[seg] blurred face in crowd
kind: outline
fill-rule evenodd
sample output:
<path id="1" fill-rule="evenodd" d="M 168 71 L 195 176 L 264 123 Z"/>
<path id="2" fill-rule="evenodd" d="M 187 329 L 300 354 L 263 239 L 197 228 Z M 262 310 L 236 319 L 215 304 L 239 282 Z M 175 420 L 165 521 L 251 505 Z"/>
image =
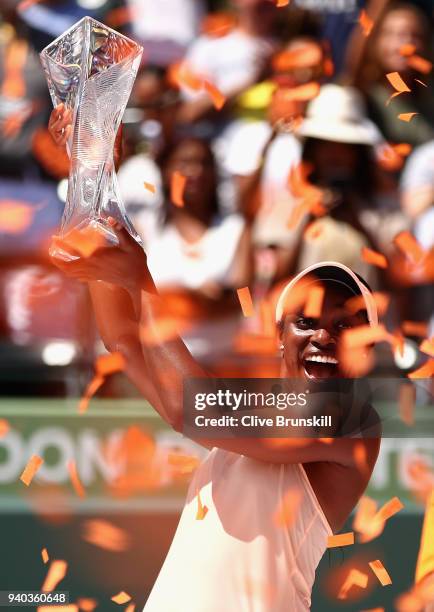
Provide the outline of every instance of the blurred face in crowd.
<path id="1" fill-rule="evenodd" d="M 169 88 L 163 75 L 152 71 L 145 71 L 137 78 L 132 95 L 132 105 L 136 106 L 144 111 L 144 120 L 152 120 L 157 121 L 161 124 L 164 138 L 166 142 L 170 139 L 175 119 L 175 107 L 177 103 L 176 93 Z"/>
<path id="2" fill-rule="evenodd" d="M 344 331 L 367 323 L 366 311 L 361 311 L 355 314 L 346 307 L 347 301 L 355 295 L 340 283 L 330 281 L 322 285 L 325 290 L 321 313 L 318 318 L 306 317 L 303 312 L 303 308 L 290 310 L 285 317 L 283 328 L 281 332 L 281 341 L 283 345 L 283 359 L 287 375 L 313 381 L 322 379 L 351 377 L 351 373 L 339 357 L 339 344 L 341 335 Z M 315 284 L 320 284 L 320 280 L 308 285 L 308 290 Z"/>
<path id="3" fill-rule="evenodd" d="M 274 24 L 278 10 L 271 0 L 232 0 L 232 5 L 238 13 L 240 17 L 245 16 L 254 21 L 256 33 L 265 35 L 269 34 Z"/>
<path id="4" fill-rule="evenodd" d="M 375 50 L 377 59 L 386 73 L 394 71 L 403 72 L 407 70 L 407 59 L 399 52 L 402 46 L 408 44 L 414 45 L 417 53 L 423 53 L 426 42 L 426 29 L 419 14 L 409 9 L 399 9 L 388 13 L 384 19 L 377 36 Z"/>
<path id="5" fill-rule="evenodd" d="M 349 182 L 353 180 L 358 169 L 358 149 L 356 145 L 346 143 L 327 141 L 318 139 L 314 141 L 312 164 L 314 168 L 317 179 L 320 184 L 329 185 L 335 181 L 342 180 Z"/>
<path id="6" fill-rule="evenodd" d="M 216 188 L 216 179 L 214 159 L 212 153 L 207 144 L 198 140 L 190 139 L 186 139 L 176 146 L 169 159 L 164 173 L 166 184 L 170 186 L 172 174 L 177 171 L 187 178 L 184 191 L 184 197 L 185 207 L 187 211 L 202 217 L 205 216 L 210 204 L 214 197 Z"/>

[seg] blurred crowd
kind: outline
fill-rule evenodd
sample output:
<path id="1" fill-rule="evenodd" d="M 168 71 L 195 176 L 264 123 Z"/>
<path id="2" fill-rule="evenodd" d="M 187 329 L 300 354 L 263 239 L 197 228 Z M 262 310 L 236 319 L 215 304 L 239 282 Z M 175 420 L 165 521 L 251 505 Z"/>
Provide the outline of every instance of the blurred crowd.
<path id="1" fill-rule="evenodd" d="M 173 325 L 199 360 L 216 372 L 230 376 L 275 374 L 277 361 L 273 330 L 273 302 L 281 284 L 310 264 L 324 260 L 341 261 L 364 277 L 376 293 L 384 323 L 397 339 L 396 346 L 379 346 L 376 371 L 386 376 L 404 375 L 424 362 L 417 344 L 433 333 L 434 160 L 433 47 L 433 6 L 431 0 L 293 0 L 288 3 L 268 0 L 12 0 L 0 1 L 0 332 L 2 368 L 21 390 L 24 370 L 33 371 L 32 391 L 51 377 L 46 373 L 65 371 L 66 393 L 80 392 L 80 372 L 86 372 L 98 345 L 85 286 L 66 281 L 50 264 L 46 253 L 51 235 L 58 230 L 65 201 L 69 161 L 65 150 L 56 146 L 46 129 L 52 106 L 38 54 L 48 44 L 86 14 L 138 41 L 144 48 L 143 59 L 123 121 L 123 151 L 117 175 L 124 205 L 142 240 L 156 284 L 173 311 Z M 243 318 L 236 289 L 249 286 L 256 314 Z M 174 176 L 183 175 L 182 206 L 173 202 Z"/>

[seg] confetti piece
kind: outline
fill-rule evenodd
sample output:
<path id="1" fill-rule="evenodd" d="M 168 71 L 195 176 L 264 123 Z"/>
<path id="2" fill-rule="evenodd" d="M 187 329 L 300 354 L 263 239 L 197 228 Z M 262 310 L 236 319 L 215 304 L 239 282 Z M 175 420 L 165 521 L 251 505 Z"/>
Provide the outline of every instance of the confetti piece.
<path id="1" fill-rule="evenodd" d="M 85 541 L 103 549 L 115 552 L 123 552 L 129 549 L 131 542 L 128 533 L 112 524 L 108 521 L 100 519 L 86 520 L 83 525 L 83 530 L 82 537 Z"/>
<path id="2" fill-rule="evenodd" d="M 384 315 L 388 308 L 390 302 L 390 298 L 387 294 L 380 292 L 372 292 L 372 296 L 376 305 L 378 313 L 380 316 Z M 352 315 L 362 310 L 366 310 L 366 305 L 363 295 L 358 295 L 360 296 L 355 296 L 349 299 L 345 302 L 345 307 Z"/>
<path id="3" fill-rule="evenodd" d="M 91 398 L 92 398 L 105 381 L 103 377 L 95 376 L 87 386 L 82 398 L 80 400 L 78 408 L 78 413 L 82 414 L 87 411 Z"/>
<path id="4" fill-rule="evenodd" d="M 279 8 L 284 7 L 288 5 L 290 0 L 276 0 L 276 6 Z"/>
<path id="5" fill-rule="evenodd" d="M 405 256 L 412 260 L 416 264 L 421 262 L 425 255 L 423 248 L 419 244 L 416 239 L 410 232 L 406 231 L 402 231 L 393 238 L 393 242 Z"/>
<path id="6" fill-rule="evenodd" d="M 42 559 L 44 564 L 45 564 L 49 561 L 49 557 L 48 552 L 46 548 L 43 548 L 41 552 Z"/>
<path id="7" fill-rule="evenodd" d="M 215 13 L 207 14 L 202 21 L 201 28 L 202 33 L 212 37 L 218 38 L 228 35 L 236 26 L 236 19 L 231 13 L 225 12 L 219 12 Z"/>
<path id="8" fill-rule="evenodd" d="M 356 465 L 361 472 L 365 474 L 369 474 L 369 469 L 370 471 L 369 465 L 367 459 L 367 450 L 365 445 L 362 441 L 355 444 L 353 454 L 354 454 L 354 458 Z"/>
<path id="9" fill-rule="evenodd" d="M 65 577 L 67 570 L 68 565 L 66 561 L 62 560 L 55 560 L 51 562 L 48 570 L 47 575 L 41 588 L 41 591 L 45 592 L 49 592 L 53 591 L 61 580 Z"/>
<path id="10" fill-rule="evenodd" d="M 358 503 L 353 522 L 353 528 L 359 536 L 357 541 L 364 543 L 371 541 L 380 535 L 384 529 L 385 523 L 384 521 L 374 521 L 374 518 L 377 512 L 377 502 L 367 496 L 363 496 Z"/>
<path id="11" fill-rule="evenodd" d="M 376 326 L 364 325 L 359 326 L 356 328 L 345 330 L 342 336 L 342 342 L 345 347 L 350 349 L 364 347 L 373 343 L 384 341 L 390 341 L 391 336 L 382 324 Z"/>
<path id="12" fill-rule="evenodd" d="M 415 83 L 416 82 L 420 84 L 425 87 L 428 87 L 428 85 L 422 81 L 418 79 L 415 79 Z"/>
<path id="13" fill-rule="evenodd" d="M 105 21 L 110 27 L 115 28 L 119 28 L 140 19 L 141 15 L 139 8 L 131 6 L 121 7 L 112 10 L 106 14 Z"/>
<path id="14" fill-rule="evenodd" d="M 82 229 L 74 228 L 58 240 L 54 239 L 54 243 L 59 242 L 74 249 L 82 256 L 86 258 L 91 256 L 97 249 L 107 246 L 107 243 L 105 237 L 102 232 L 89 225 Z"/>
<path id="15" fill-rule="evenodd" d="M 187 178 L 179 172 L 175 171 L 172 175 L 171 180 L 171 200 L 173 204 L 179 207 L 184 207 L 184 192 Z"/>
<path id="16" fill-rule="evenodd" d="M 131 596 L 125 592 L 123 591 L 122 591 L 117 594 L 111 597 L 111 600 L 115 603 L 119 604 L 120 605 L 127 603 L 131 600 Z"/>
<path id="17" fill-rule="evenodd" d="M 404 81 L 398 72 L 386 73 L 386 77 L 390 83 L 396 91 L 390 96 L 386 102 L 386 106 L 388 106 L 393 98 L 397 97 L 403 93 L 410 92 L 411 90 Z"/>
<path id="18" fill-rule="evenodd" d="M 176 474 L 191 474 L 198 466 L 200 462 L 199 458 L 195 456 L 185 455 L 177 453 L 170 453 L 168 456 L 168 462 L 171 467 Z"/>
<path id="19" fill-rule="evenodd" d="M 433 489 L 427 501 L 422 530 L 415 575 L 415 582 L 418 583 L 425 577 L 432 572 L 434 572 L 434 489 Z"/>
<path id="20" fill-rule="evenodd" d="M 434 357 L 434 336 L 429 339 L 424 340 L 420 345 L 419 350 L 420 348 L 420 351 L 432 357 Z"/>
<path id="21" fill-rule="evenodd" d="M 429 359 L 426 363 L 416 370 L 408 374 L 408 378 L 413 379 L 418 379 L 431 378 L 434 374 L 434 359 Z"/>
<path id="22" fill-rule="evenodd" d="M 134 603 L 130 603 L 125 609 L 125 612 L 134 612 L 135 610 L 135 605 Z"/>
<path id="23" fill-rule="evenodd" d="M 27 486 L 29 486 L 33 479 L 36 473 L 42 465 L 43 461 L 41 457 L 37 455 L 33 455 L 28 462 L 25 468 L 20 477 L 20 480 Z"/>
<path id="24" fill-rule="evenodd" d="M 302 498 L 300 492 L 296 490 L 288 490 L 285 494 L 276 511 L 273 516 L 273 520 L 276 525 L 280 527 L 290 527 L 294 522 L 297 516 L 300 506 Z"/>
<path id="25" fill-rule="evenodd" d="M 316 97 L 319 93 L 320 89 L 320 84 L 317 82 L 310 82 L 296 87 L 286 88 L 281 88 L 279 92 L 280 95 L 286 102 L 291 101 L 309 101 Z"/>
<path id="26" fill-rule="evenodd" d="M 378 267 L 384 269 L 388 266 L 386 257 L 380 253 L 377 252 L 366 247 L 362 247 L 361 256 L 362 260 L 367 263 Z"/>
<path id="27" fill-rule="evenodd" d="M 5 419 L 0 419 L 0 438 L 1 438 L 8 434 L 9 430 L 10 430 L 10 426 L 7 420 Z"/>
<path id="28" fill-rule="evenodd" d="M 382 586 L 386 586 L 392 584 L 392 581 L 389 574 L 380 560 L 375 560 L 369 563 L 370 567 L 378 579 Z"/>
<path id="29" fill-rule="evenodd" d="M 423 322 L 407 321 L 403 321 L 401 327 L 404 333 L 410 336 L 414 336 L 425 337 L 428 332 L 428 324 Z"/>
<path id="30" fill-rule="evenodd" d="M 408 58 L 407 62 L 410 67 L 414 69 L 423 74 L 429 74 L 432 70 L 433 66 L 431 62 L 423 58 L 418 55 L 413 55 Z"/>
<path id="31" fill-rule="evenodd" d="M 398 115 L 398 119 L 399 119 L 406 122 L 410 122 L 414 116 L 418 115 L 418 113 L 416 112 L 412 112 L 410 113 L 402 113 Z"/>
<path id="32" fill-rule="evenodd" d="M 368 581 L 368 575 L 363 573 L 356 569 L 351 569 L 346 579 L 340 589 L 338 595 L 338 599 L 346 599 L 349 592 L 351 588 L 355 586 L 363 589 L 367 587 Z"/>
<path id="33" fill-rule="evenodd" d="M 77 601 L 78 609 L 84 612 L 92 612 L 96 608 L 98 604 L 97 600 L 89 598 L 79 598 Z"/>
<path id="34" fill-rule="evenodd" d="M 208 510 L 207 506 L 202 505 L 202 502 L 200 496 L 200 492 L 201 491 L 197 490 L 197 500 L 198 506 L 196 516 L 196 520 L 203 520 L 207 514 Z"/>
<path id="35" fill-rule="evenodd" d="M 226 101 L 226 97 L 220 92 L 218 88 L 209 81 L 204 81 L 204 87 L 206 91 L 209 95 L 212 101 L 214 106 L 217 110 L 221 110 L 224 105 Z"/>
<path id="36" fill-rule="evenodd" d="M 75 461 L 72 460 L 68 462 L 67 466 L 71 481 L 76 492 L 79 497 L 84 498 L 85 496 L 85 490 L 79 478 L 77 470 Z"/>
<path id="37" fill-rule="evenodd" d="M 374 23 L 373 21 L 364 9 L 362 9 L 359 14 L 358 21 L 362 29 L 363 34 L 367 37 L 368 36 L 369 36 L 372 30 Z"/>
<path id="38" fill-rule="evenodd" d="M 397 144 L 391 145 L 395 152 L 404 157 L 408 156 L 411 152 L 412 151 L 412 147 L 410 144 L 406 143 L 399 143 Z"/>
<path id="39" fill-rule="evenodd" d="M 14 235 L 23 233 L 30 227 L 33 221 L 34 215 L 38 207 L 29 205 L 29 204 L 23 202 L 11 200 L 0 200 L 0 233 L 10 234 Z"/>
<path id="40" fill-rule="evenodd" d="M 410 56 L 414 54 L 416 50 L 416 48 L 414 44 L 406 43 L 408 44 L 404 44 L 401 46 L 399 51 L 402 56 L 406 57 Z"/>
<path id="41" fill-rule="evenodd" d="M 354 532 L 348 532 L 344 533 L 330 536 L 329 535 L 327 543 L 327 548 L 332 548 L 344 546 L 353 545 L 354 543 Z"/>
<path id="42" fill-rule="evenodd" d="M 318 65 L 321 61 L 323 52 L 318 44 L 309 42 L 294 50 L 281 51 L 274 56 L 272 62 L 273 72 L 287 72 L 295 70 L 293 69 L 307 68 Z"/>
<path id="43" fill-rule="evenodd" d="M 382 608 L 378 607 L 376 608 L 367 610 L 363 610 L 360 612 L 385 612 L 385 609 L 381 607 Z"/>
<path id="44" fill-rule="evenodd" d="M 320 286 L 314 286 L 309 290 L 304 310 L 304 316 L 313 318 L 318 319 L 321 315 L 325 291 L 324 287 Z"/>
<path id="45" fill-rule="evenodd" d="M 148 182 L 144 182 L 144 187 L 149 191 L 154 194 L 156 193 L 156 189 L 155 185 L 152 184 Z"/>
<path id="46" fill-rule="evenodd" d="M 74 604 L 68 604 L 64 605 L 56 605 L 44 606 L 40 606 L 37 608 L 37 612 L 79 612 L 79 608 L 78 605 Z"/>
<path id="47" fill-rule="evenodd" d="M 414 412 L 416 396 L 416 390 L 413 384 L 405 383 L 400 385 L 399 396 L 399 412 L 401 420 L 408 426 L 414 426 Z"/>
<path id="48" fill-rule="evenodd" d="M 124 370 L 126 364 L 124 356 L 119 352 L 114 352 L 107 355 L 103 355 L 98 357 L 95 363 L 95 367 L 96 373 L 100 376 L 105 376 Z"/>
<path id="49" fill-rule="evenodd" d="M 404 504 L 400 501 L 398 497 L 395 496 L 383 505 L 380 509 L 375 516 L 375 520 L 386 521 L 404 508 Z"/>
<path id="50" fill-rule="evenodd" d="M 237 293 L 240 303 L 241 307 L 244 317 L 249 317 L 254 315 L 254 308 L 252 298 L 248 287 L 245 287 L 237 289 Z"/>

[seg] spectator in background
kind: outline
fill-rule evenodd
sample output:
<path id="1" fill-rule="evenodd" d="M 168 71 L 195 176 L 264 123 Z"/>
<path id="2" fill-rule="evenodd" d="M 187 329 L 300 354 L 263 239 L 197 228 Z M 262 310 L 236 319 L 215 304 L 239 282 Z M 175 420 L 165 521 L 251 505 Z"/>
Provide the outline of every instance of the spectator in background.
<path id="1" fill-rule="evenodd" d="M 236 11 L 236 26 L 222 36 L 214 35 L 202 35 L 191 45 L 185 57 L 185 65 L 193 74 L 205 77 L 227 98 L 226 109 L 230 108 L 230 103 L 237 95 L 257 81 L 263 72 L 275 46 L 273 35 L 277 9 L 269 0 L 232 0 L 232 4 Z M 178 121 L 188 123 L 208 120 L 206 128 L 210 136 L 216 135 L 216 128 L 225 123 L 225 108 L 216 115 L 211 97 L 204 92 L 195 92 L 185 86 L 184 91 L 185 101 L 178 112 Z"/>
<path id="2" fill-rule="evenodd" d="M 214 158 L 209 145 L 204 141 L 192 138 L 183 138 L 166 152 L 161 162 L 163 180 L 164 206 L 163 218 L 158 226 L 146 225 L 148 218 L 142 223 L 139 215 L 136 220 L 136 226 L 143 239 L 150 269 L 160 292 L 168 294 L 173 298 L 167 302 L 174 305 L 174 316 L 179 318 L 180 330 L 185 323 L 188 330 L 183 336 L 197 356 L 209 354 L 211 346 L 218 353 L 230 350 L 233 335 L 238 327 L 239 307 L 234 289 L 249 284 L 251 272 L 250 257 L 250 233 L 241 216 L 234 214 L 220 217 L 217 196 L 217 176 Z M 180 207 L 173 204 L 170 198 L 171 187 L 175 171 L 187 178 L 183 194 L 184 205 Z"/>
<path id="3" fill-rule="evenodd" d="M 147 224 L 156 225 L 163 202 L 161 172 L 156 160 L 166 148 L 170 148 L 174 133 L 174 124 L 178 102 L 178 94 L 167 83 L 165 69 L 147 64 L 138 74 L 124 118 L 124 142 L 123 153 L 126 158 L 117 175 L 122 198 L 130 218 L 134 221 L 136 216 L 140 213 L 142 226 L 145 217 L 149 218 Z M 155 192 L 144 188 L 145 181 L 155 188 Z"/>
<path id="4" fill-rule="evenodd" d="M 198 34 L 201 20 L 205 12 L 204 0 L 127 0 L 132 16 L 131 28 L 133 37 L 144 46 L 146 61 L 152 64 L 163 66 L 167 66 L 171 63 L 181 59 L 184 55 L 188 46 Z"/>
<path id="5" fill-rule="evenodd" d="M 377 124 L 387 141 L 394 143 L 408 143 L 412 145 L 422 144 L 434 136 L 434 108 L 432 102 L 432 88 L 430 84 L 431 76 L 415 69 L 414 56 L 419 56 L 429 61 L 432 55 L 431 43 L 432 35 L 430 22 L 422 10 L 409 3 L 393 3 L 388 6 L 372 32 L 354 82 L 366 97 L 370 117 Z M 398 72 L 411 91 L 402 93 L 388 103 L 390 96 L 396 91 L 387 80 L 385 74 Z M 417 113 L 409 123 L 399 119 L 397 116 L 404 113 Z M 416 79 L 423 81 L 425 85 L 419 83 Z"/>

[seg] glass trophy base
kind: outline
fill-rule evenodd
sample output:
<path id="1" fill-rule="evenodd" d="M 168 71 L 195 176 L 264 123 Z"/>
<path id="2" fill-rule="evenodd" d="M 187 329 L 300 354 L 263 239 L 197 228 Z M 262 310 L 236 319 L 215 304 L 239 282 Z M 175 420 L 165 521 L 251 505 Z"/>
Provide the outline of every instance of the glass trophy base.
<path id="1" fill-rule="evenodd" d="M 96 250 L 101 248 L 119 245 L 119 241 L 115 232 L 109 224 L 101 219 L 84 220 L 82 223 L 59 236 L 60 245 L 55 239 L 49 250 L 50 256 L 65 261 L 73 261 L 82 258 L 90 257 Z M 71 247 L 71 251 L 68 251 L 68 247 Z"/>

